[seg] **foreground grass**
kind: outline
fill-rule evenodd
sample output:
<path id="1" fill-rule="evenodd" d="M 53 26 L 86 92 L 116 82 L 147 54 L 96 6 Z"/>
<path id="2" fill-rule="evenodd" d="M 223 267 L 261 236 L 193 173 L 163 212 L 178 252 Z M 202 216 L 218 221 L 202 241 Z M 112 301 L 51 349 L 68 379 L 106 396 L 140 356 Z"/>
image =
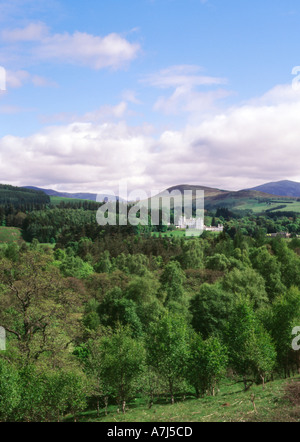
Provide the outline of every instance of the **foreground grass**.
<path id="1" fill-rule="evenodd" d="M 107 417 L 102 409 L 98 419 L 95 410 L 81 414 L 81 421 L 92 422 L 245 422 L 249 421 L 264 422 L 281 421 L 300 422 L 300 402 L 298 404 L 300 387 L 300 375 L 292 380 L 279 380 L 266 384 L 264 391 L 261 386 L 254 386 L 247 392 L 242 391 L 242 384 L 235 384 L 227 381 L 222 387 L 218 395 L 214 397 L 209 396 L 198 400 L 189 398 L 185 400 L 179 397 L 174 405 L 167 404 L 165 400 L 157 403 L 150 409 L 142 398 L 130 403 L 125 415 L 118 413 L 115 406 L 109 406 Z M 294 389 L 296 386 L 298 393 L 289 395 L 288 387 Z"/>

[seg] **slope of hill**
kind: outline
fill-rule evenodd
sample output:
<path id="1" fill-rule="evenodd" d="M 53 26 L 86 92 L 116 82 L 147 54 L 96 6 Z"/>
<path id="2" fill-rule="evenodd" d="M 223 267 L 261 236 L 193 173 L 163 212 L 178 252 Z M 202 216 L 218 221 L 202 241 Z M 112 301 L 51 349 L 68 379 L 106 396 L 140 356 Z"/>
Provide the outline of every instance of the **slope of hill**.
<path id="1" fill-rule="evenodd" d="M 51 189 L 47 189 L 30 186 L 25 186 L 24 189 L 28 189 L 41 191 L 47 195 L 51 196 L 55 196 L 65 198 L 76 199 L 89 200 L 96 201 L 97 194 L 87 193 L 75 193 L 59 192 Z"/>
<path id="2" fill-rule="evenodd" d="M 299 396 L 300 386 L 300 378 L 297 376 L 289 380 L 275 380 L 267 384 L 263 390 L 261 385 L 252 386 L 251 391 L 243 392 L 240 384 L 227 381 L 221 383 L 218 395 L 196 399 L 190 396 L 183 400 L 179 395 L 174 405 L 158 401 L 151 407 L 142 399 L 136 400 L 128 405 L 128 409 L 125 415 L 117 412 L 116 406 L 109 406 L 107 416 L 103 411 L 97 419 L 96 412 L 92 410 L 79 417 L 79 422 L 157 422 L 235 422 L 299 422 L 300 416 L 300 400 Z M 251 401 L 251 397 L 255 397 L 255 402 Z"/>
<path id="3" fill-rule="evenodd" d="M 186 184 L 182 185 L 174 186 L 172 187 L 167 189 L 168 192 L 170 192 L 178 190 L 183 193 L 186 190 L 191 190 L 194 192 L 203 190 L 205 192 L 205 196 L 208 197 L 219 196 L 226 195 L 230 192 L 229 191 L 212 188 L 203 186 L 193 185 L 189 185 Z"/>
<path id="4" fill-rule="evenodd" d="M 45 205 L 50 203 L 50 197 L 44 193 L 38 190 L 34 189 L 26 189 L 18 187 L 8 185 L 4 184 L 0 184 L 0 206 L 4 206 L 9 205 L 16 207 L 26 206 L 40 206 Z"/>
<path id="5" fill-rule="evenodd" d="M 204 190 L 205 200 L 205 210 L 214 211 L 220 208 L 226 208 L 237 211 L 252 211 L 255 213 L 260 213 L 276 211 L 300 213 L 300 203 L 296 198 L 279 196 L 252 189 L 236 191 L 229 191 L 201 186 L 179 185 L 178 186 L 174 186 L 159 194 L 159 196 L 167 196 L 169 192 L 177 190 L 181 191 L 183 193 L 184 190 L 190 190 L 194 191 L 193 197 L 195 201 L 197 190 Z"/>
<path id="6" fill-rule="evenodd" d="M 281 196 L 296 197 L 300 197 L 300 183 L 292 181 L 286 180 L 281 181 L 267 183 L 249 190 L 254 190 L 263 192 L 268 193 L 274 195 Z"/>
<path id="7" fill-rule="evenodd" d="M 205 195 L 205 209 L 213 211 L 219 208 L 227 208 L 233 210 L 243 210 L 247 211 L 251 210 L 255 213 L 259 213 L 277 211 L 300 213 L 300 201 L 296 200 L 300 197 L 300 183 L 296 183 L 291 181 L 283 181 L 275 183 L 268 183 L 253 189 L 249 189 L 237 191 L 231 191 L 208 187 L 184 184 L 168 188 L 165 192 L 163 192 L 158 196 L 166 196 L 170 192 L 177 190 L 181 191 L 182 193 L 186 190 L 192 190 L 195 201 L 197 190 L 203 190 Z M 11 205 L 20 207 L 27 204 L 36 205 L 43 205 L 51 203 L 49 198 L 85 200 L 96 201 L 98 195 L 91 193 L 74 193 L 60 192 L 50 189 L 45 189 L 29 186 L 20 188 L 7 185 L 0 185 L 0 206 Z M 107 195 L 101 195 L 101 200 L 107 199 L 111 201 L 111 196 Z M 124 201 L 120 197 L 119 201 Z"/>
<path id="8" fill-rule="evenodd" d="M 97 201 L 97 199 L 98 195 L 93 193 L 75 193 L 59 192 L 51 189 L 47 189 L 30 186 L 24 186 L 24 189 L 28 189 L 41 191 L 47 195 L 52 196 L 71 199 L 86 200 L 93 201 Z M 99 195 L 100 200 L 104 200 L 106 197 L 109 201 L 111 197 L 110 195 L 109 195 Z M 117 199 L 122 199 L 118 197 L 117 197 Z"/>

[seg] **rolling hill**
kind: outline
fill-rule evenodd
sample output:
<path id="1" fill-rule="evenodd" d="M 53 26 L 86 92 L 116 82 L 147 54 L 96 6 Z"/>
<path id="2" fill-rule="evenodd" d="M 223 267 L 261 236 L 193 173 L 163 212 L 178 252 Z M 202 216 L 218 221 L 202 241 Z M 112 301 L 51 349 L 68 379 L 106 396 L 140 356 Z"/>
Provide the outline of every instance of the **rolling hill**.
<path id="1" fill-rule="evenodd" d="M 177 190 L 183 193 L 186 190 L 192 190 L 194 200 L 198 189 L 205 192 L 205 210 L 214 211 L 220 208 L 226 208 L 237 211 L 253 211 L 254 213 L 275 212 L 293 212 L 300 213 L 300 183 L 286 180 L 273 183 L 269 183 L 250 189 L 235 191 L 224 190 L 212 187 L 183 184 L 169 188 L 158 196 L 168 195 L 168 193 Z M 46 189 L 29 186 L 20 188 L 7 185 L 0 185 L 0 207 L 7 204 L 34 203 L 46 204 L 50 202 L 50 198 L 59 198 L 96 201 L 97 195 L 93 193 L 75 193 L 59 192 L 52 189 Z M 101 195 L 101 198 L 110 200 L 110 195 Z"/>
<path id="2" fill-rule="evenodd" d="M 44 193 L 49 196 L 54 197 L 66 198 L 71 199 L 86 200 L 93 201 L 97 201 L 97 199 L 98 195 L 93 193 L 75 193 L 59 192 L 51 189 L 47 189 L 30 186 L 24 186 L 23 188 L 25 189 L 39 191 Z M 110 195 L 99 195 L 100 199 L 100 200 L 104 200 L 106 197 L 109 201 L 111 197 Z M 117 197 L 117 199 L 123 200 L 121 198 Z"/>
<path id="3" fill-rule="evenodd" d="M 292 181 L 286 180 L 282 180 L 284 181 L 273 182 L 267 183 L 256 187 L 249 190 L 254 190 L 274 195 L 280 196 L 297 197 L 295 198 L 300 197 L 300 183 Z"/>
<path id="4" fill-rule="evenodd" d="M 252 211 L 255 213 L 259 213 L 276 211 L 287 212 L 295 212 L 300 213 L 300 203 L 295 197 L 275 195 L 254 189 L 235 191 L 229 191 L 201 186 L 178 185 L 180 186 L 174 186 L 161 193 L 160 196 L 167 195 L 167 192 L 178 190 L 182 192 L 185 190 L 194 190 L 194 199 L 196 199 L 196 190 L 203 190 L 205 197 L 205 210 L 214 211 L 219 208 L 226 208 L 237 211 Z"/>
<path id="5" fill-rule="evenodd" d="M 4 184 L 0 184 L 0 206 L 4 206 L 25 207 L 42 206 L 50 203 L 50 197 L 37 189 L 26 189 L 18 187 L 8 185 Z"/>

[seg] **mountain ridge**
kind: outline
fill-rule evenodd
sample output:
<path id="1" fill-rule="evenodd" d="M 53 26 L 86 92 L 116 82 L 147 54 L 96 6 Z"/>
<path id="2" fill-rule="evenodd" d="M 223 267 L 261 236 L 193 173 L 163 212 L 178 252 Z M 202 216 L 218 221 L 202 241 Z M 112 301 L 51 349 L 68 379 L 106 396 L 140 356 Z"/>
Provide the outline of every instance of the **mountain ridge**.
<path id="1" fill-rule="evenodd" d="M 251 188 L 243 189 L 235 191 L 216 188 L 207 186 L 183 184 L 172 186 L 165 190 L 170 192 L 177 190 L 182 192 L 185 190 L 204 190 L 206 197 L 210 197 L 225 198 L 229 196 L 234 196 L 238 198 L 247 196 L 254 197 L 266 196 L 271 197 L 277 196 L 278 197 L 283 197 L 300 198 L 300 183 L 288 180 L 283 180 L 275 182 L 270 182 Z M 43 192 L 50 196 L 55 196 L 73 199 L 82 199 L 96 201 L 98 195 L 94 193 L 84 192 L 73 193 L 56 191 L 52 189 L 48 189 L 31 186 L 22 186 L 22 188 L 30 190 L 42 191 Z M 107 198 L 107 195 L 103 196 Z"/>
<path id="2" fill-rule="evenodd" d="M 98 201 L 107 198 L 109 201 L 111 197 L 110 195 L 100 195 L 93 193 L 74 193 L 62 192 L 56 191 L 52 189 L 47 189 L 31 186 L 23 186 L 22 188 L 24 189 L 40 191 L 44 192 L 46 195 L 51 196 L 61 197 L 62 198 L 77 199 L 93 201 L 97 201 L 98 197 Z M 117 200 L 123 201 L 122 200 L 122 198 L 116 196 Z"/>
<path id="3" fill-rule="evenodd" d="M 265 192 L 273 195 L 287 197 L 292 197 L 299 198 L 300 196 L 300 183 L 294 181 L 286 180 L 280 180 L 282 181 L 272 182 L 266 183 L 255 187 L 248 190 L 255 190 Z"/>

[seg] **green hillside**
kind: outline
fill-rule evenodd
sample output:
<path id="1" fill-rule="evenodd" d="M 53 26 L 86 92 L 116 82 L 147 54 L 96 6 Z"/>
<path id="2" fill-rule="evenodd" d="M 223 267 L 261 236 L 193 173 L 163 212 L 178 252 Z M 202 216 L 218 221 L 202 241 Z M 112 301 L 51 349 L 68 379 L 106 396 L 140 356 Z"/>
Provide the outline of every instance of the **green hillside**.
<path id="1" fill-rule="evenodd" d="M 85 203 L 88 201 L 89 201 L 95 204 L 95 201 L 83 199 L 77 199 L 65 197 L 54 196 L 50 196 L 51 204 L 56 205 L 58 205 L 63 202 L 64 203 L 74 203 L 72 204 L 81 203 Z"/>
<path id="2" fill-rule="evenodd" d="M 207 197 L 205 199 L 205 208 L 209 210 L 215 210 L 221 207 L 233 210 L 251 210 L 255 213 L 270 212 L 275 211 L 300 213 L 300 202 L 297 198 L 279 197 L 263 194 L 259 193 L 261 192 L 250 191 L 246 192 L 233 192 L 229 193 L 225 196 Z"/>
<path id="3" fill-rule="evenodd" d="M 179 185 L 170 188 L 158 195 L 161 197 L 169 194 L 166 192 L 173 192 L 177 190 L 183 194 L 186 190 L 193 190 L 193 199 L 196 203 L 197 196 L 196 191 L 204 191 L 205 203 L 205 209 L 211 211 L 215 211 L 219 208 L 226 208 L 231 210 L 246 211 L 250 210 L 257 214 L 260 213 L 277 212 L 291 212 L 300 213 L 300 198 L 284 196 L 276 196 L 276 195 L 255 190 L 227 191 L 203 186 L 185 185 Z"/>
<path id="4" fill-rule="evenodd" d="M 300 383 L 300 376 L 291 380 L 279 380 L 266 384 L 264 391 L 261 386 L 253 386 L 248 392 L 242 391 L 242 385 L 229 380 L 220 386 L 220 392 L 215 397 L 209 396 L 197 400 L 190 397 L 185 398 L 179 397 L 174 405 L 169 404 L 161 398 L 150 410 L 145 402 L 141 399 L 129 404 L 128 409 L 125 415 L 118 413 L 115 406 L 109 407 L 107 417 L 102 409 L 100 418 L 96 418 L 96 412 L 92 411 L 83 414 L 80 421 L 102 422 L 256 422 L 274 422 L 278 421 L 285 422 L 299 422 L 300 416 L 300 403 L 299 399 Z"/>
<path id="5" fill-rule="evenodd" d="M 12 186 L 4 184 L 0 184 L 0 207 L 8 206 L 12 206 L 18 208 L 29 208 L 46 205 L 50 203 L 50 199 L 48 195 L 40 191 L 26 189 Z"/>

